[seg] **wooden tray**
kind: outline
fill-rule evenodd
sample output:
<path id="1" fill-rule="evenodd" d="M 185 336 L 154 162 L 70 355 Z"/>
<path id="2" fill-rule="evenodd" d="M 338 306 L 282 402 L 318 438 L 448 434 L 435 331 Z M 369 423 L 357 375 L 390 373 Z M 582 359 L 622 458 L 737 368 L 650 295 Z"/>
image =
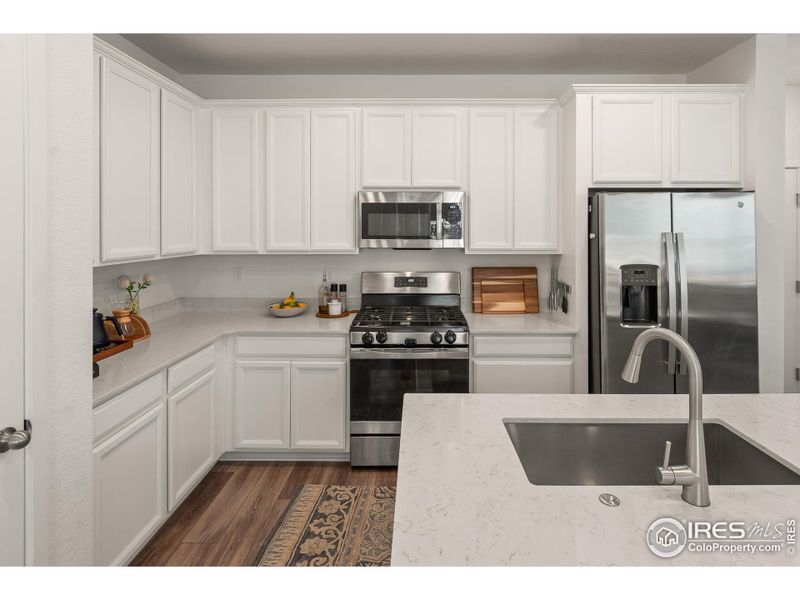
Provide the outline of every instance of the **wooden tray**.
<path id="1" fill-rule="evenodd" d="M 105 350 L 93 354 L 92 362 L 96 363 L 133 347 L 133 340 L 127 340 L 120 342 L 115 342 L 115 345 Z"/>
<path id="2" fill-rule="evenodd" d="M 316 315 L 317 318 L 328 319 L 334 319 L 343 318 L 358 312 L 357 308 L 352 310 L 345 311 L 338 315 L 334 315 L 324 314 L 317 312 Z"/>
<path id="3" fill-rule="evenodd" d="M 538 272 L 536 267 L 473 267 L 472 273 L 473 313 L 501 313 L 510 314 L 535 313 L 539 312 Z M 521 286 L 522 297 L 520 300 L 520 287 Z"/>

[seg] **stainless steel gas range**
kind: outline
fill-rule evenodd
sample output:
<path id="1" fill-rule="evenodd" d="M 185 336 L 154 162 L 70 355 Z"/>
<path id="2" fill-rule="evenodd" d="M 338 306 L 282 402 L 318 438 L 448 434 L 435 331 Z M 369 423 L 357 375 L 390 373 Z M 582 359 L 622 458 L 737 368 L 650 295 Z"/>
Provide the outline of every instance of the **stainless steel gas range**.
<path id="1" fill-rule="evenodd" d="M 392 466 L 398 463 L 403 398 L 406 393 L 467 393 L 469 386 L 469 332 L 466 319 L 461 310 L 461 289 L 460 272 L 364 272 L 362 276 L 361 307 L 350 328 L 350 362 L 351 466 Z"/>

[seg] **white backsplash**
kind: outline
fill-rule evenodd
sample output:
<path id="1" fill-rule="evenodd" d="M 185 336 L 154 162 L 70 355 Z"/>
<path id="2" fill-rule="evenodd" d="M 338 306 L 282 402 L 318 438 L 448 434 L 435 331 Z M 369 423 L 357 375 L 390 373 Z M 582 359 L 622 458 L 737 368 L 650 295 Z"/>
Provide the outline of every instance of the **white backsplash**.
<path id="1" fill-rule="evenodd" d="M 467 255 L 458 250 L 397 250 L 369 249 L 357 255 L 231 255 L 197 256 L 136 263 L 124 265 L 96 267 L 94 271 L 94 303 L 102 311 L 107 311 L 117 295 L 116 278 L 124 273 L 139 281 L 145 272 L 155 275 L 154 285 L 141 293 L 141 307 L 148 308 L 180 298 L 255 298 L 268 299 L 281 298 L 293 291 L 298 297 L 315 298 L 325 269 L 332 273 L 332 282 L 347 284 L 348 294 L 354 301 L 360 297 L 360 278 L 362 271 L 459 271 L 462 277 L 463 299 L 471 299 L 471 268 L 477 266 L 536 266 L 539 271 L 539 295 L 545 302 L 549 291 L 549 271 L 552 257 L 545 255 Z M 234 282 L 235 267 L 243 267 L 242 281 Z"/>

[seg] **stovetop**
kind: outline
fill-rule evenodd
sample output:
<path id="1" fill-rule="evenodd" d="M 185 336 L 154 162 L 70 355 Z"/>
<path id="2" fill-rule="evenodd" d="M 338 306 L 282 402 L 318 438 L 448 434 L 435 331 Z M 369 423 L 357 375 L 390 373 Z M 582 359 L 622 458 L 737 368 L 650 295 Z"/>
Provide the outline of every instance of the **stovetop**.
<path id="1" fill-rule="evenodd" d="M 352 323 L 351 330 L 372 329 L 378 328 L 390 330 L 394 328 L 401 328 L 405 330 L 416 328 L 432 327 L 463 331 L 467 329 L 467 321 L 459 306 L 364 306 L 359 311 Z"/>

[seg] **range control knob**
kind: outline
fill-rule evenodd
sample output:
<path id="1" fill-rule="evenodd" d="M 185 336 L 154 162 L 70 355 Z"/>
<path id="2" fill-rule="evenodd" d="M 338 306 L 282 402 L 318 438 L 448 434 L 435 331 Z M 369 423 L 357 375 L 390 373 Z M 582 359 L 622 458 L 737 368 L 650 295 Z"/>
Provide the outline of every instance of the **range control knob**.
<path id="1" fill-rule="evenodd" d="M 376 338 L 377 342 L 382 344 L 386 342 L 387 338 L 387 333 L 383 330 L 379 330 L 376 335 Z"/>
<path id="2" fill-rule="evenodd" d="M 430 337 L 431 342 L 435 345 L 437 345 L 441 343 L 443 338 L 442 337 L 441 333 L 437 332 L 433 332 Z"/>
<path id="3" fill-rule="evenodd" d="M 449 344 L 453 344 L 456 340 L 456 335 L 453 331 L 449 330 L 448 330 L 445 335 L 444 337 L 445 341 Z"/>
<path id="4" fill-rule="evenodd" d="M 365 332 L 362 336 L 362 340 L 363 344 L 367 345 L 371 345 L 373 341 L 373 337 L 371 333 L 369 332 Z"/>

